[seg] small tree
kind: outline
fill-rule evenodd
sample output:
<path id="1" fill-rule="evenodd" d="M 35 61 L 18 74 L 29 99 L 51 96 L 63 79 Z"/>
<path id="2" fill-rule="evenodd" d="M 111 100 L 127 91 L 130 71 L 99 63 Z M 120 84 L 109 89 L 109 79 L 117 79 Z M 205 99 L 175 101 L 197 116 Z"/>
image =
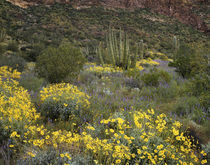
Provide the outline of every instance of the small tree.
<path id="1" fill-rule="evenodd" d="M 85 58 L 82 54 L 80 50 L 80 49 L 74 47 L 69 43 L 62 43 L 58 48 L 50 47 L 44 50 L 40 56 L 38 56 L 36 67 L 36 70 L 40 76 L 45 78 L 51 83 L 68 82 L 73 80 L 76 79 L 85 62 Z"/>

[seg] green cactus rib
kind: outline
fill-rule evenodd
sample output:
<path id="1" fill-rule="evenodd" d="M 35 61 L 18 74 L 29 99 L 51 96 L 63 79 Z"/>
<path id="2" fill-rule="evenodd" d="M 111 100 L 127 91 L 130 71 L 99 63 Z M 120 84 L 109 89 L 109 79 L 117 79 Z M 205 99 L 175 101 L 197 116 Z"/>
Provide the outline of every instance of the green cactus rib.
<path id="1" fill-rule="evenodd" d="M 144 50 L 143 44 L 143 40 L 140 44 L 136 44 L 136 50 L 134 54 L 131 54 L 129 47 L 129 39 L 127 33 L 123 32 L 120 28 L 119 33 L 118 33 L 110 27 L 107 35 L 106 36 L 105 49 L 102 45 L 102 43 L 99 43 L 97 50 L 97 52 L 100 62 L 102 65 L 106 63 L 108 64 L 112 64 L 114 66 L 120 67 L 124 69 L 124 70 L 128 70 L 130 68 L 135 68 L 137 59 L 140 58 L 138 57 L 139 51 L 139 46 L 141 51 L 140 57 L 141 56 L 142 59 L 143 57 L 143 48 Z"/>

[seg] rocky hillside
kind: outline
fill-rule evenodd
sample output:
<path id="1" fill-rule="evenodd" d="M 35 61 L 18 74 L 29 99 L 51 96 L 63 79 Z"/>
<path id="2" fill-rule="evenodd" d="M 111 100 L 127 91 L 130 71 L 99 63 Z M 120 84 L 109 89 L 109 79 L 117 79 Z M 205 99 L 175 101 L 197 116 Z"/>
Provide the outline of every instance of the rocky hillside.
<path id="1" fill-rule="evenodd" d="M 51 5 L 55 3 L 59 3 L 70 4 L 77 8 L 81 8 L 89 6 L 104 6 L 108 7 L 133 9 L 136 8 L 148 8 L 152 10 L 153 12 L 166 15 L 178 19 L 180 22 L 188 24 L 193 26 L 200 30 L 205 32 L 209 32 L 210 28 L 209 24 L 210 12 L 209 14 L 210 8 L 210 3 L 206 0 L 163 0 L 159 1 L 155 0 L 7 0 L 17 5 L 25 8 L 29 6 L 40 4 L 42 4 Z M 193 11 L 200 11 L 200 7 L 201 8 L 205 11 L 204 15 Z"/>
<path id="2" fill-rule="evenodd" d="M 23 5 L 23 3 L 17 3 L 15 5 L 4 0 L 0 0 L 0 30 L 2 29 L 6 30 L 7 34 L 20 43 L 22 44 L 23 50 L 29 50 L 33 47 L 38 45 L 37 51 L 42 49 L 40 47 L 51 45 L 58 45 L 64 38 L 75 44 L 84 48 L 88 48 L 88 56 L 94 56 L 94 50 L 98 43 L 105 40 L 105 36 L 107 33 L 110 26 L 115 29 L 120 29 L 120 28 L 128 33 L 130 41 L 133 45 L 143 40 L 149 50 L 153 49 L 163 53 L 170 54 L 173 47 L 173 37 L 177 36 L 182 43 L 196 43 L 196 45 L 201 44 L 205 46 L 205 47 L 209 45 L 210 36 L 209 35 L 198 30 L 187 24 L 183 24 L 175 18 L 153 12 L 147 8 L 138 8 L 131 10 L 127 10 L 123 9 L 123 5 L 119 8 L 113 8 L 109 7 L 111 5 L 111 1 L 104 1 L 103 5 L 108 7 L 102 7 L 95 0 L 95 5 L 90 8 L 91 4 L 87 5 L 87 1 L 82 3 L 82 1 L 77 5 L 71 1 L 72 4 L 54 3 L 49 8 L 49 5 L 35 4 L 35 2 L 32 6 L 25 8 L 21 8 L 16 5 Z M 198 10 L 194 10 L 194 14 L 200 14 L 204 20 L 207 13 L 205 7 Z M 115 6 L 117 6 L 117 1 L 115 1 Z"/>

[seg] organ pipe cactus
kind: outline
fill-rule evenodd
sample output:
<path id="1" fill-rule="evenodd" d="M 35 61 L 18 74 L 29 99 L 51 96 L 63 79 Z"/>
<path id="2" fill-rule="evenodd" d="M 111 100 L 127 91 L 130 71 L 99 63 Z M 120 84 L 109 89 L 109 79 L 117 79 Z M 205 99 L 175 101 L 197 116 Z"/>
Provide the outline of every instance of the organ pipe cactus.
<path id="1" fill-rule="evenodd" d="M 126 70 L 130 68 L 131 62 L 129 47 L 129 40 L 126 33 L 124 31 L 124 38 L 122 37 L 123 35 L 123 33 L 120 28 L 119 36 L 113 29 L 109 28 L 109 32 L 107 36 L 106 37 L 106 48 L 104 49 L 100 43 L 98 47 L 97 52 L 101 64 L 107 63 L 111 63 L 114 67 L 115 66 L 121 67 Z"/>
<path id="2" fill-rule="evenodd" d="M 0 32 L 0 42 L 3 42 L 4 41 L 6 37 L 6 33 L 4 29 L 3 28 Z"/>

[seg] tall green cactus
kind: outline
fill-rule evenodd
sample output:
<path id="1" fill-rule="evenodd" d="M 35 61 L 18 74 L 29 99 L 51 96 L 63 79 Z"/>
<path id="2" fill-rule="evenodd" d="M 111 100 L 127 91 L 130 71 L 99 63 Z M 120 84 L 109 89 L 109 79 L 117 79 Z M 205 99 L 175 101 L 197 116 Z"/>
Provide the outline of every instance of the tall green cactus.
<path id="1" fill-rule="evenodd" d="M 100 41 L 99 46 L 96 50 L 96 52 L 99 56 L 100 63 L 103 65 L 104 65 L 103 55 L 102 50 L 103 52 L 102 47 L 102 45 Z"/>
<path id="2" fill-rule="evenodd" d="M 2 29 L 0 32 L 0 42 L 3 42 L 4 41 L 6 37 L 6 33 L 5 29 Z"/>
<path id="3" fill-rule="evenodd" d="M 140 50 L 140 59 L 143 59 L 144 51 L 144 44 L 142 39 L 139 44 Z"/>
<path id="4" fill-rule="evenodd" d="M 115 62 L 116 55 L 114 49 L 115 51 L 114 44 L 114 36 L 113 38 L 114 34 L 113 29 L 112 31 L 110 27 L 108 37 L 108 43 L 109 41 L 108 46 L 109 51 L 110 49 L 111 60 L 112 58 L 112 63 L 115 67 L 116 63 L 116 60 Z"/>
<path id="5" fill-rule="evenodd" d="M 176 55 L 179 49 L 180 45 L 179 38 L 178 40 L 176 36 L 174 36 L 173 40 L 174 44 L 173 42 L 174 46 L 174 58 L 176 58 Z"/>
<path id="6" fill-rule="evenodd" d="M 124 70 L 129 69 L 130 65 L 131 65 L 131 61 L 129 49 L 129 41 L 126 33 L 124 31 L 124 39 L 122 36 L 122 32 L 120 28 L 119 37 L 117 37 L 117 33 L 113 30 L 110 28 L 109 27 L 109 32 L 107 36 L 106 37 L 106 49 L 103 49 L 102 51 L 102 47 L 100 43 L 99 46 L 97 50 L 97 53 L 99 57 L 101 64 L 107 63 L 111 63 L 114 66 L 122 67 Z"/>
<path id="7" fill-rule="evenodd" d="M 120 28 L 119 41 L 118 51 L 119 55 L 119 65 L 123 64 L 122 63 L 123 57 L 122 58 L 123 54 L 123 45 L 122 36 L 122 32 Z"/>
<path id="8" fill-rule="evenodd" d="M 132 59 L 131 66 L 132 68 L 136 68 L 136 64 L 138 56 L 139 50 L 138 44 L 136 44 L 136 49 L 133 60 Z"/>

